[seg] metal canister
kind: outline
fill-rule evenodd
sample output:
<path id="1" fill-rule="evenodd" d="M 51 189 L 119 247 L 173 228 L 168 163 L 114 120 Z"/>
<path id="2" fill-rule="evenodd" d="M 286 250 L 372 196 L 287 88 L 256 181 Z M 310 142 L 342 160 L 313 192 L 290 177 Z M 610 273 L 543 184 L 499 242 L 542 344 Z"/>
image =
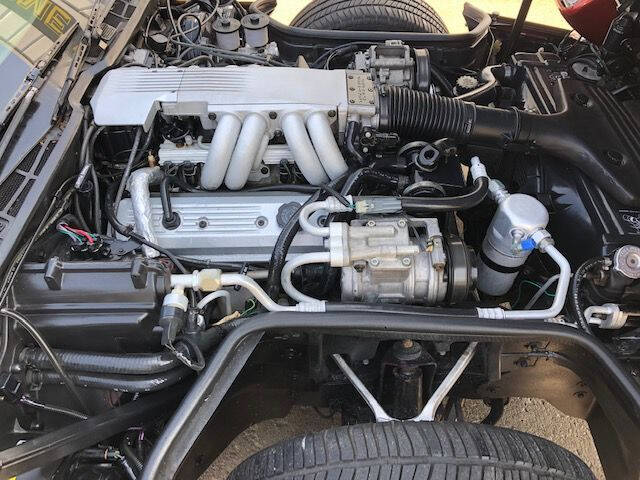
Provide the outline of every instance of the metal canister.
<path id="1" fill-rule="evenodd" d="M 477 288 L 488 295 L 497 296 L 504 295 L 512 286 L 521 268 L 536 245 L 530 237 L 535 232 L 546 228 L 549 218 L 547 210 L 541 202 L 531 196 L 523 194 L 509 194 L 500 182 L 492 180 L 490 184 L 490 193 L 493 199 L 498 203 L 498 207 L 483 241 L 478 268 Z"/>

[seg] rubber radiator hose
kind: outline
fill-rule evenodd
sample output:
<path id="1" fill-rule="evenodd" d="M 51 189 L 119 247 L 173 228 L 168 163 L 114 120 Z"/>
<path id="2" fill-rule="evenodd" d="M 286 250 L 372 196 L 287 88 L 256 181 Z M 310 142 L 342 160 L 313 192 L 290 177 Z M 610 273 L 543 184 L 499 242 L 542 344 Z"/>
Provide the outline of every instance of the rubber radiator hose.
<path id="1" fill-rule="evenodd" d="M 178 383 L 192 374 L 194 371 L 186 367 L 179 367 L 169 371 L 154 374 L 142 375 L 99 374 L 87 372 L 72 372 L 70 376 L 75 385 L 86 388 L 92 388 L 132 393 L 149 393 L 163 389 Z M 27 377 L 28 383 L 41 384 L 60 384 L 62 381 L 58 373 L 50 371 L 29 371 Z"/>
<path id="2" fill-rule="evenodd" d="M 99 374 L 137 375 L 150 375 L 161 374 L 182 366 L 182 362 L 176 358 L 174 354 L 168 351 L 164 351 L 156 353 L 107 353 L 61 350 L 54 350 L 61 364 L 66 369 L 76 372 Z M 196 343 L 201 350 L 207 351 L 219 344 L 228 332 L 242 323 L 245 319 L 238 319 L 216 326 L 212 327 L 201 334 Z M 52 370 L 51 360 L 40 349 L 27 347 L 22 350 L 19 355 L 20 366 L 34 367 L 40 370 Z"/>

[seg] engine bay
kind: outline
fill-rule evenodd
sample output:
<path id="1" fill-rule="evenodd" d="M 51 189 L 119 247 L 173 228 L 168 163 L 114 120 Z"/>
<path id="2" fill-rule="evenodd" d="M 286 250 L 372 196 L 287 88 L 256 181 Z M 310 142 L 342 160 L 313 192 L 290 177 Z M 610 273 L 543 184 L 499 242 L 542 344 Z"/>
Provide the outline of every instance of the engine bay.
<path id="1" fill-rule="evenodd" d="M 15 423 L 27 431 L 63 425 L 65 416 L 25 402 L 64 403 L 71 387 L 75 407 L 101 413 L 151 393 L 181 388 L 208 370 L 224 337 L 262 315 L 331 316 L 384 314 L 391 325 L 396 317 L 463 318 L 509 326 L 524 322 L 562 327 L 601 342 L 627 371 L 639 371 L 640 347 L 640 123 L 637 76 L 637 39 L 631 34 L 600 47 L 569 31 L 549 38 L 529 30 L 509 53 L 497 16 L 481 41 L 457 56 L 406 35 L 348 41 L 319 37 L 316 45 L 291 26 L 291 36 L 270 18 L 268 1 L 254 3 L 191 1 L 161 3 L 144 14 L 117 62 L 97 75 L 82 98 L 83 124 L 51 207 L 64 200 L 56 215 L 51 211 L 13 261 L 13 281 L 5 284 L 5 314 L 17 322 L 7 343 L 0 388 L 19 405 Z M 379 386 L 376 396 L 394 418 L 410 419 L 423 409 L 422 395 L 398 386 L 409 377 L 385 377 L 387 365 L 419 368 L 420 391 L 431 392 L 465 354 L 467 371 L 457 387 L 459 396 L 499 399 L 509 397 L 500 360 L 512 347 L 516 368 L 532 367 L 551 342 L 506 340 L 504 349 L 477 346 L 454 336 L 419 342 L 364 333 L 348 340 L 339 333 L 304 333 L 273 334 L 257 364 L 267 378 L 270 367 L 295 370 L 299 385 L 290 389 L 305 392 L 311 404 L 342 411 L 346 424 L 364 418 L 360 403 L 342 392 L 358 375 Z M 70 381 L 21 321 L 23 315 L 56 352 L 61 366 L 72 372 Z M 586 416 L 595 396 L 588 392 L 561 405 L 573 414 Z M 146 458 L 161 433 L 152 427 L 137 454 Z M 399 344 L 416 354 L 408 360 L 396 353 Z M 525 383 L 526 373 L 511 372 L 513 385 Z M 68 383 L 83 387 L 78 395 Z"/>
<path id="2" fill-rule="evenodd" d="M 573 53 L 578 63 L 566 52 L 515 53 L 510 62 L 475 70 L 449 68 L 444 72 L 430 60 L 429 50 L 391 39 L 379 44 L 338 46 L 315 58 L 298 57 L 294 64 L 279 56 L 278 43 L 269 41 L 269 16 L 257 11 L 238 18 L 238 11 L 229 6 L 213 21 L 200 9 L 187 9 L 179 21 L 160 12 L 150 18 L 142 40 L 146 48 L 130 48 L 119 67 L 107 71 L 88 102 L 93 120 L 85 138 L 82 179 L 87 190 L 96 179 L 113 179 L 105 190 L 106 212 L 87 196 L 78 212 L 89 220 L 77 220 L 93 234 L 105 231 L 116 240 L 73 238 L 73 230 L 58 229 L 72 238 L 55 261 L 89 260 L 107 262 L 114 253 L 108 242 L 126 242 L 132 230 L 143 240 L 141 261 L 164 256 L 157 245 L 201 269 L 236 270 L 267 284 L 266 290 L 321 309 L 324 301 L 379 302 L 435 306 L 469 304 L 475 291 L 478 306 L 515 296 L 523 265 L 541 242 L 552 244 L 561 236 L 560 250 L 571 257 L 573 269 L 593 255 L 608 255 L 624 245 L 635 259 L 634 218 L 638 215 L 637 176 L 632 99 L 618 98 L 588 78 L 594 60 L 586 53 Z M 568 208 L 554 196 L 554 179 L 561 169 L 569 169 L 592 185 L 587 195 L 573 187 L 570 209 L 583 210 L 585 236 L 601 219 L 619 225 L 619 240 L 587 242 L 586 252 L 577 252 L 562 228 L 546 228 Z M 549 277 L 545 260 L 529 281 Z M 172 20 L 174 41 L 162 41 Z M 566 51 L 588 48 L 575 41 Z M 232 310 L 243 311 L 241 294 Z M 606 205 L 593 205 L 596 196 Z M 179 33 L 190 24 L 190 33 Z"/>

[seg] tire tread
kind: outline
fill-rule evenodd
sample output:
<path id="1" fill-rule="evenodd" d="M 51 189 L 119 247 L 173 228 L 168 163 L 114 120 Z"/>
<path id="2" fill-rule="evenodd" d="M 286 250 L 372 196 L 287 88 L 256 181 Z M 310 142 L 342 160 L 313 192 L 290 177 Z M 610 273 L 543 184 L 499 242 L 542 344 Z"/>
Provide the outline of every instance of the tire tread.
<path id="1" fill-rule="evenodd" d="M 581 459 L 566 450 L 544 439 L 517 431 L 479 424 L 436 422 L 394 422 L 386 423 L 345 426 L 288 439 L 257 453 L 240 464 L 229 476 L 229 480 L 472 480 L 595 480 L 593 474 Z"/>
<path id="2" fill-rule="evenodd" d="M 291 25 L 296 27 L 333 30 L 364 30 L 387 31 L 400 31 L 434 33 L 449 33 L 442 19 L 433 8 L 422 0 L 315 0 L 305 7 L 292 21 Z"/>

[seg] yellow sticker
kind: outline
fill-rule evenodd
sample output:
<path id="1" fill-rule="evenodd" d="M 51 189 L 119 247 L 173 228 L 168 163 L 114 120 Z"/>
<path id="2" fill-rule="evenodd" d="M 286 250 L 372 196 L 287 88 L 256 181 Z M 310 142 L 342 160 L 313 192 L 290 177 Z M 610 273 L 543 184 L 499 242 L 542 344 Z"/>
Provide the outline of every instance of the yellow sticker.
<path id="1" fill-rule="evenodd" d="M 6 7 L 21 17 L 32 25 L 51 40 L 55 41 L 66 32 L 75 24 L 75 20 L 73 16 L 63 8 L 50 0 L 0 0 L 0 4 Z"/>

